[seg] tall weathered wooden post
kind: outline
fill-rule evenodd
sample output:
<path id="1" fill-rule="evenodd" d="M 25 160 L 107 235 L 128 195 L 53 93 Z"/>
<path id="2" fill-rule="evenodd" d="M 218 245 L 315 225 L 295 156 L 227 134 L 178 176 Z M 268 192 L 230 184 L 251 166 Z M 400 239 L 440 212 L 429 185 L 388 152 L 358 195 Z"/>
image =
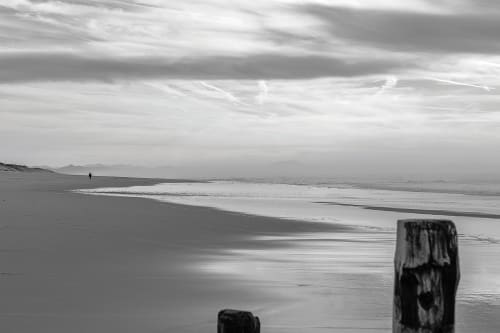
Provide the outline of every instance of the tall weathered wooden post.
<path id="1" fill-rule="evenodd" d="M 260 321 L 258 317 L 253 315 L 252 312 L 236 310 L 227 309 L 219 311 L 218 316 L 217 333 L 260 333 Z"/>
<path id="2" fill-rule="evenodd" d="M 396 250 L 394 263 L 395 269 L 394 301 L 393 316 L 393 333 L 453 333 L 455 320 L 455 298 L 459 280 L 459 266 L 457 232 L 454 223 L 448 220 L 428 220 L 409 219 L 398 221 Z"/>

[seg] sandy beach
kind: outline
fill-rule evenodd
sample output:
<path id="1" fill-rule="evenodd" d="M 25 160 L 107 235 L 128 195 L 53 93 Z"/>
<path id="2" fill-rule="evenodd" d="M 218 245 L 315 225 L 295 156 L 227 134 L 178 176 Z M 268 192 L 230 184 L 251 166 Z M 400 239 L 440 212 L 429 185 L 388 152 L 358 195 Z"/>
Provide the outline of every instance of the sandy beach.
<path id="1" fill-rule="evenodd" d="M 198 332 L 215 330 L 217 310 L 227 307 L 243 308 L 261 313 L 261 309 L 279 308 L 286 300 L 286 293 L 272 292 L 273 285 L 259 285 L 258 281 L 243 281 L 208 273 L 202 274 L 197 268 L 207 257 L 229 248 L 252 248 L 266 246 L 280 246 L 279 242 L 254 242 L 253 237 L 334 230 L 339 228 L 329 225 L 279 220 L 221 212 L 212 209 L 163 203 L 143 199 L 90 196 L 68 192 L 73 189 L 109 186 L 125 186 L 153 184 L 159 180 L 144 179 L 94 177 L 90 182 L 87 177 L 37 173 L 0 173 L 0 292 L 3 300 L 0 306 L 0 324 L 2 332 Z"/>
<path id="2" fill-rule="evenodd" d="M 136 186 L 179 181 L 154 179 L 95 177 L 90 181 L 87 177 L 44 173 L 25 173 L 3 172 L 0 177 L 0 292 L 4 301 L 0 303 L 0 326 L 3 332 L 21 333 L 28 332 L 137 332 L 209 332 L 215 330 L 217 311 L 226 307 L 253 311 L 262 319 L 262 332 L 336 332 L 389 332 L 391 328 L 392 304 L 394 231 L 382 229 L 360 229 L 353 225 L 277 219 L 134 197 L 119 197 L 74 193 L 75 189 Z M 460 236 L 462 279 L 457 298 L 457 333 L 476 332 L 497 332 L 500 328 L 496 318 L 500 307 L 498 257 L 499 245 L 492 241 Z M 332 206 L 344 220 L 351 215 L 374 224 L 409 217 L 404 211 L 372 210 L 360 207 Z M 453 218 L 463 225 L 459 217 Z"/>

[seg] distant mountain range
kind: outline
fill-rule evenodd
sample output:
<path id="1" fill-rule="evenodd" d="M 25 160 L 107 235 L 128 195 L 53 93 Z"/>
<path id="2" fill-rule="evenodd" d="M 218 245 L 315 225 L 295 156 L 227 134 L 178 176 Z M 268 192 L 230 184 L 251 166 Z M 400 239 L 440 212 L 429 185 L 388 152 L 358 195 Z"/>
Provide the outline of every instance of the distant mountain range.
<path id="1" fill-rule="evenodd" d="M 29 167 L 25 165 L 12 164 L 2 163 L 0 161 L 0 171 L 13 172 L 45 172 L 49 173 L 54 171 L 52 171 L 47 169 L 36 167 Z"/>

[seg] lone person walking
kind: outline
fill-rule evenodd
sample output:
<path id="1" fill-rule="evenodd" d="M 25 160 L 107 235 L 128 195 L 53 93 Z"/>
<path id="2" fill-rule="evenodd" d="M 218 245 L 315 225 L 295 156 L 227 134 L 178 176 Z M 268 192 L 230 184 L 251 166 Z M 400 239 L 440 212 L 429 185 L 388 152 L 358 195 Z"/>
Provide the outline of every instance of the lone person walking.
<path id="1" fill-rule="evenodd" d="M 88 176 L 91 181 L 92 175 L 92 173 L 89 173 Z"/>

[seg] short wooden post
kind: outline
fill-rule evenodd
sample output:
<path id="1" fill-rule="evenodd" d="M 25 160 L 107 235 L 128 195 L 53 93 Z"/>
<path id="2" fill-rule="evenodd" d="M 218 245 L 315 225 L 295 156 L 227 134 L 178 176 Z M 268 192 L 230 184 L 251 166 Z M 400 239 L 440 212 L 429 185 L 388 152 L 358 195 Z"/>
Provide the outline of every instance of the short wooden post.
<path id="1" fill-rule="evenodd" d="M 260 333 L 260 321 L 258 317 L 254 316 L 251 312 L 245 311 L 225 309 L 218 312 L 218 316 L 217 333 Z"/>
<path id="2" fill-rule="evenodd" d="M 395 260 L 395 274 L 393 320 L 393 333 L 453 333 L 455 320 L 455 298 L 459 280 L 459 266 L 457 232 L 454 223 L 448 220 L 430 220 L 407 219 L 398 221 Z"/>

